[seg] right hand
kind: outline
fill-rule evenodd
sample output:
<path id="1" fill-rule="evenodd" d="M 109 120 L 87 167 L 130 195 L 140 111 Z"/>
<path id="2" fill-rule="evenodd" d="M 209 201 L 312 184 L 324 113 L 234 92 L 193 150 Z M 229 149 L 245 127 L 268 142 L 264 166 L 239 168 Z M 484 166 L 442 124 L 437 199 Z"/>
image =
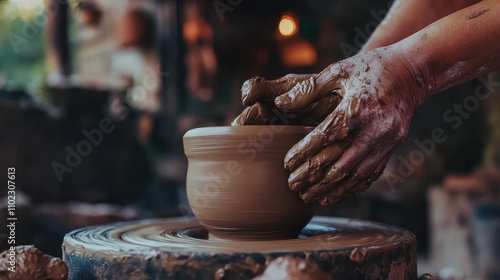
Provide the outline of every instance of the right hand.
<path id="1" fill-rule="evenodd" d="M 267 124 L 272 116 L 269 112 L 274 106 L 287 112 L 299 113 L 294 123 L 317 126 L 314 130 L 290 149 L 284 160 L 285 168 L 291 172 L 288 183 L 292 190 L 298 192 L 305 202 L 319 201 L 322 206 L 332 205 L 348 199 L 365 190 L 379 177 L 393 152 L 406 138 L 410 122 L 416 107 L 426 99 L 426 92 L 418 81 L 418 74 L 404 53 L 389 47 L 360 54 L 331 65 L 316 75 L 295 75 L 272 81 L 266 81 L 261 78 L 255 78 L 246 82 L 242 90 L 244 103 L 253 105 L 242 113 L 232 124 Z M 262 102 L 254 104 L 257 100 Z"/>

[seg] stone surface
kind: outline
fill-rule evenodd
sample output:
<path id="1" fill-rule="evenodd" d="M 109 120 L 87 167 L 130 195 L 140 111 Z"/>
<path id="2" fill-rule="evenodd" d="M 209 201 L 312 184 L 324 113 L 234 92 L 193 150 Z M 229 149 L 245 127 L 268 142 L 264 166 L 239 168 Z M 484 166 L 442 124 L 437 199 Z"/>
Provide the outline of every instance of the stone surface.
<path id="1" fill-rule="evenodd" d="M 68 273 L 68 268 L 64 261 L 58 258 L 54 258 L 50 255 L 46 255 L 34 246 L 16 246 L 13 251 L 8 250 L 4 251 L 0 254 L 0 280 L 14 279 L 19 280 L 23 279 L 30 280 L 62 280 L 67 279 Z M 10 262 L 14 260 L 15 266 Z M 14 251 L 15 256 L 12 255 Z"/>

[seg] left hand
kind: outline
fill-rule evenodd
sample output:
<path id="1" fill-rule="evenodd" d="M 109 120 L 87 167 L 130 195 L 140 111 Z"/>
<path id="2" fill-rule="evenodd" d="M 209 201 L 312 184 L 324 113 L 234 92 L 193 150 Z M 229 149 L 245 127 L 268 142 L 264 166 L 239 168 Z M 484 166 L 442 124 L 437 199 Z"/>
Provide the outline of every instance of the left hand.
<path id="1" fill-rule="evenodd" d="M 301 75 L 293 74 L 289 74 L 276 80 L 266 80 L 260 77 L 254 77 L 244 82 L 241 89 L 242 95 L 242 103 L 248 107 L 232 122 L 232 125 L 276 125 L 280 124 L 293 125 L 316 126 L 327 116 L 334 110 L 341 100 L 341 96 L 334 92 L 317 96 L 313 99 L 297 98 L 296 103 L 305 102 L 301 107 L 297 106 L 288 110 L 282 110 L 275 105 L 275 99 L 284 94 L 288 94 L 305 90 L 303 86 L 308 85 L 310 80 L 317 76 L 314 74 L 307 74 Z"/>

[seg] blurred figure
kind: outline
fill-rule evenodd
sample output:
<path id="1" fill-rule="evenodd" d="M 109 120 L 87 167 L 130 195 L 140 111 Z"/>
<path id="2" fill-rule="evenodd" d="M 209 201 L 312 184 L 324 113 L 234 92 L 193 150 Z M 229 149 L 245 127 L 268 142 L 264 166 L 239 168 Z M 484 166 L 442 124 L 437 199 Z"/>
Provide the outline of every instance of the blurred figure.
<path id="1" fill-rule="evenodd" d="M 187 83 L 190 94 L 196 99 L 203 101 L 208 101 L 213 100 L 216 77 L 218 68 L 217 61 L 213 47 L 213 43 L 214 37 L 212 28 L 209 24 L 199 13 L 197 6 L 191 3 L 186 6 L 186 21 L 183 26 L 183 34 L 187 47 L 186 61 L 187 73 Z"/>

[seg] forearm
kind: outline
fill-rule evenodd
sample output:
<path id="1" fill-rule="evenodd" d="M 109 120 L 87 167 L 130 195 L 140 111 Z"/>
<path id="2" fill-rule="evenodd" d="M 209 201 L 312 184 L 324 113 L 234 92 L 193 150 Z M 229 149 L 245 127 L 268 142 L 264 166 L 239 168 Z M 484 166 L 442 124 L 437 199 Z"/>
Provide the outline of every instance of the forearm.
<path id="1" fill-rule="evenodd" d="M 432 23 L 448 15 L 480 1 L 481 0 L 456 0 L 452 1 L 446 0 L 396 0 L 391 7 L 387 15 L 377 28 L 361 50 L 363 52 L 376 48 L 390 45 L 399 41 L 411 35 Z"/>
<path id="2" fill-rule="evenodd" d="M 406 57 L 415 76 L 415 80 L 422 94 L 418 101 L 419 104 L 434 94 L 500 68 L 500 6 L 496 0 L 486 0 L 454 13 L 438 21 L 409 37 L 391 46 L 396 51 L 401 53 Z"/>

